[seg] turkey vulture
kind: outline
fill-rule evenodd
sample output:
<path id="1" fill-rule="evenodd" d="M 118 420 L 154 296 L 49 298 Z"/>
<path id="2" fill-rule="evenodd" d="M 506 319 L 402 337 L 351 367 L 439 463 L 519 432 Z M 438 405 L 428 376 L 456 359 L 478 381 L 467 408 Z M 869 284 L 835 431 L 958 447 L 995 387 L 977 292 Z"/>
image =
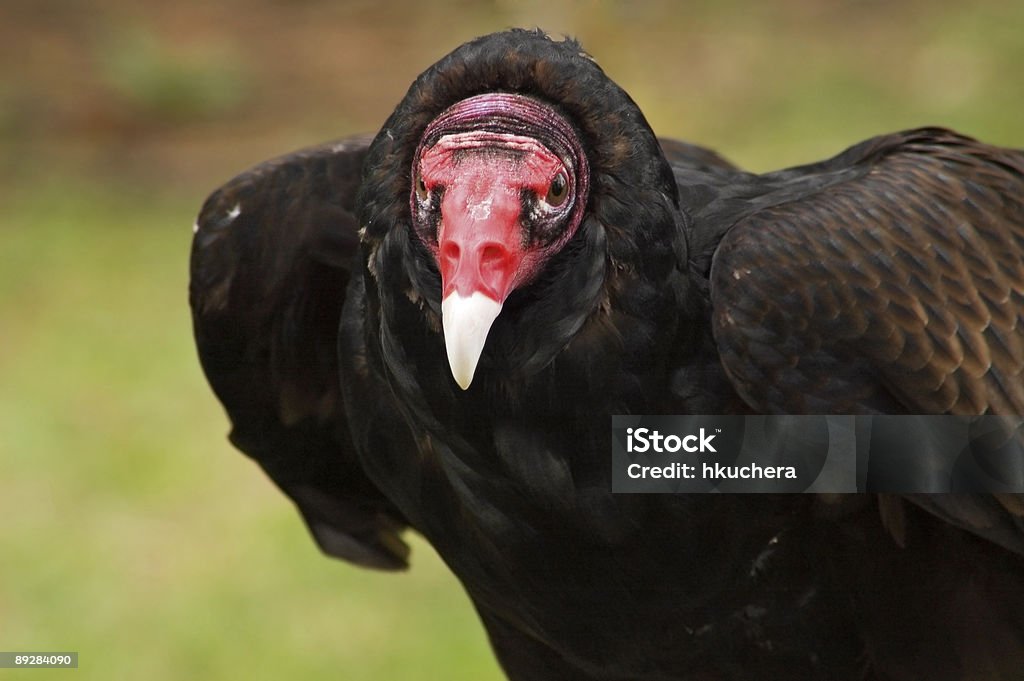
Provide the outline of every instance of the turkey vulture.
<path id="1" fill-rule="evenodd" d="M 710 150 L 656 137 L 635 104 L 573 40 L 556 41 L 537 31 L 509 30 L 466 43 L 421 74 L 373 140 L 354 138 L 286 155 L 244 172 L 210 195 L 198 218 L 191 259 L 190 301 L 201 365 L 232 422 L 231 442 L 259 463 L 297 506 L 323 552 L 367 567 L 401 570 L 409 552 L 400 535 L 410 527 L 431 542 L 471 596 L 506 675 L 514 680 L 1024 680 L 1024 495 L 613 494 L 609 486 L 610 414 L 1024 414 L 1024 152 L 989 146 L 946 129 L 926 128 L 875 137 L 822 162 L 765 174 L 745 173 Z"/>

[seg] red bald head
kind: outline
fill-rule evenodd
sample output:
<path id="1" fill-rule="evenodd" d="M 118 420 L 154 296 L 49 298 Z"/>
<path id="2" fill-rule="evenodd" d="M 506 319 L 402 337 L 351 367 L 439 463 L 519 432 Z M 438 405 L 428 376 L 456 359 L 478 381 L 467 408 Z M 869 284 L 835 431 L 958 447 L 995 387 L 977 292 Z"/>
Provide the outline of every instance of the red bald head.
<path id="1" fill-rule="evenodd" d="M 415 156 L 410 204 L 416 232 L 435 257 L 441 277 L 446 342 L 454 373 L 456 364 L 469 367 L 464 388 L 471 379 L 489 327 L 509 294 L 533 280 L 548 260 L 566 244 L 580 226 L 587 197 L 589 169 L 579 141 L 571 125 L 551 107 L 521 95 L 494 93 L 463 100 L 444 112 L 428 126 Z M 475 299 L 473 314 L 462 314 L 459 301 Z M 468 342 L 472 361 L 452 357 Z"/>
<path id="2" fill-rule="evenodd" d="M 556 155 L 534 139 L 515 135 L 468 131 L 444 137 L 422 155 L 418 182 L 420 196 L 440 192 L 440 220 L 438 224 L 436 255 L 443 282 L 443 299 L 456 290 L 465 298 L 478 291 L 498 302 L 503 302 L 512 289 L 531 279 L 542 262 L 542 250 L 532 246 L 525 228 L 533 217 L 528 213 L 536 210 L 559 211 L 567 195 L 567 169 Z M 562 204 L 534 209 L 532 204 L 551 195 L 553 183 Z"/>

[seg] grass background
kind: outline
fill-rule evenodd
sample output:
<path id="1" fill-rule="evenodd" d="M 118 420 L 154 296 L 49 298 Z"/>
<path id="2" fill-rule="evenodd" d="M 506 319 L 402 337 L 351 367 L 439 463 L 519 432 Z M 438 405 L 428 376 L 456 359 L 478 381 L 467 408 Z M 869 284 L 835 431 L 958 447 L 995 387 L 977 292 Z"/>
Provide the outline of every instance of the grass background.
<path id="1" fill-rule="evenodd" d="M 227 445 L 224 414 L 204 383 L 191 342 L 186 293 L 190 226 L 206 193 L 238 171 L 273 154 L 380 125 L 416 74 L 465 39 L 515 24 L 575 35 L 644 109 L 656 131 L 712 146 L 756 171 L 819 159 L 875 133 L 924 124 L 949 125 L 992 142 L 1024 147 L 1024 2 L 889 2 L 511 2 L 226 2 L 217 4 L 66 0 L 10 0 L 0 5 L 0 650 L 78 650 L 78 671 L 0 671 L 0 679 L 100 679 L 500 679 L 474 615 L 458 586 L 426 544 L 414 540 L 413 569 L 403 576 L 369 573 L 320 556 L 291 506 L 250 462 Z"/>

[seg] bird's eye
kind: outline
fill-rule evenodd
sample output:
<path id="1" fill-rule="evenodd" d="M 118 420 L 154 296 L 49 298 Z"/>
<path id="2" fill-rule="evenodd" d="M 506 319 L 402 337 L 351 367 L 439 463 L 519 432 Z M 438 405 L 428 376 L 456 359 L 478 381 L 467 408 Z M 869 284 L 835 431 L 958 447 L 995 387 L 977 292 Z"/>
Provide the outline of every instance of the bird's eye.
<path id="1" fill-rule="evenodd" d="M 428 190 L 421 174 L 418 174 L 415 181 L 415 190 L 417 198 L 421 201 L 426 201 L 428 197 Z"/>
<path id="2" fill-rule="evenodd" d="M 549 206 L 558 207 L 564 203 L 568 194 L 568 182 L 564 172 L 559 172 L 552 180 L 544 200 Z"/>

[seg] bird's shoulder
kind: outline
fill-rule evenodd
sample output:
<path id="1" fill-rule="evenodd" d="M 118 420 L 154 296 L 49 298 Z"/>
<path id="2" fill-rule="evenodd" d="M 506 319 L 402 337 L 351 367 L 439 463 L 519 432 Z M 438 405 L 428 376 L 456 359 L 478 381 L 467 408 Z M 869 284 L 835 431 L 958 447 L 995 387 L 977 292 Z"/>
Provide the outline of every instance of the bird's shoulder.
<path id="1" fill-rule="evenodd" d="M 803 412 L 909 411 L 919 413 L 1017 413 L 1024 408 L 1024 318 L 1024 153 L 987 145 L 944 129 L 926 128 L 873 138 L 823 162 L 761 176 L 762 192 L 736 200 L 733 212 L 706 216 L 721 233 L 707 270 L 714 337 L 726 369 L 748 403 L 757 410 Z"/>

